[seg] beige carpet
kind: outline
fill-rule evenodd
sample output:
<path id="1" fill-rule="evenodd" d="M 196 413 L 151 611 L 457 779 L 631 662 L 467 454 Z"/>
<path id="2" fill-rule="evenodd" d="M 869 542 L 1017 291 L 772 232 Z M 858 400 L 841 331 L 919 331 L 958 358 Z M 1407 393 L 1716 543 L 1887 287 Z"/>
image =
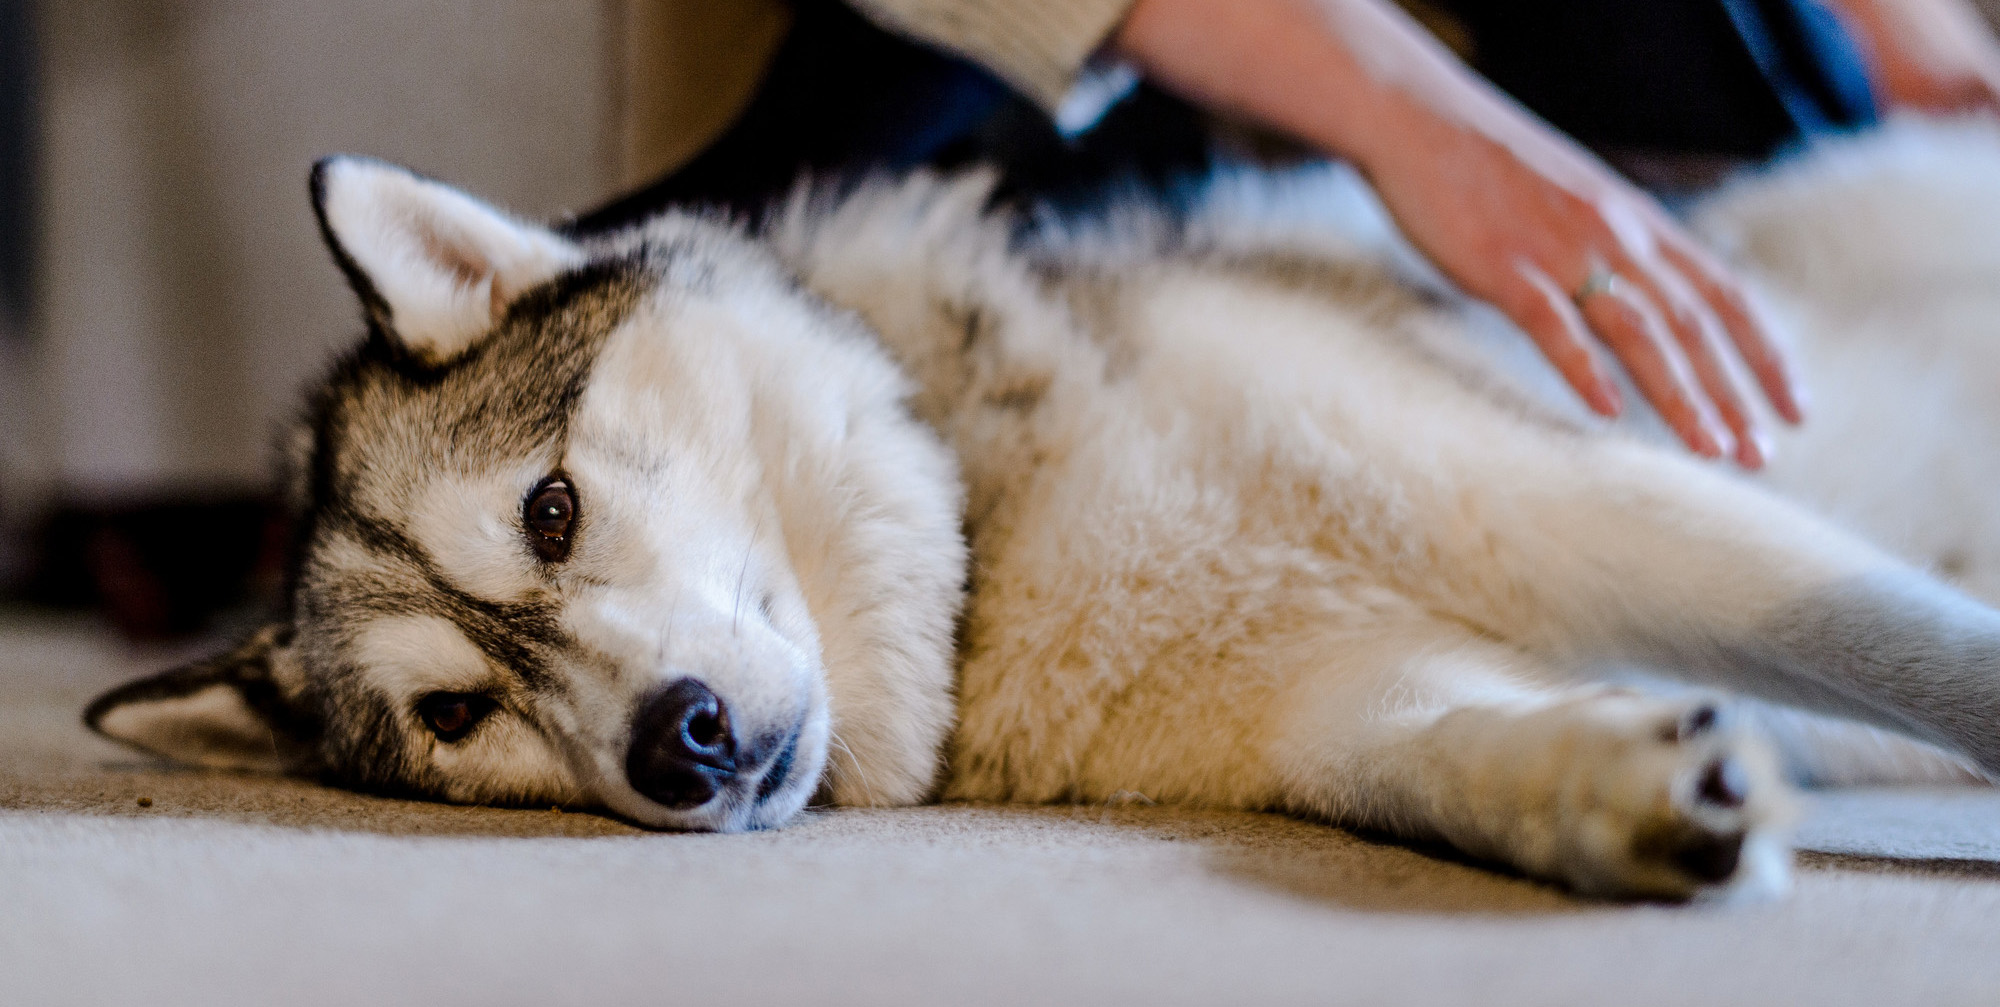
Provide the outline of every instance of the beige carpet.
<path id="1" fill-rule="evenodd" d="M 1782 903 L 1736 908 L 1599 905 L 1425 852 L 1279 817 L 1139 807 L 961 807 L 815 813 L 787 830 L 742 836 L 648 834 L 598 816 L 437 806 L 357 796 L 298 781 L 166 770 L 87 736 L 75 715 L 94 690 L 171 656 L 130 654 L 90 627 L 0 619 L 0 1004 L 531 1004 L 546 1003 L 805 1004 L 1274 1003 L 1439 1004 L 2000 1004 L 2000 794 L 1982 790 L 1822 795 L 1802 828 L 1803 853 L 1795 893 Z"/>

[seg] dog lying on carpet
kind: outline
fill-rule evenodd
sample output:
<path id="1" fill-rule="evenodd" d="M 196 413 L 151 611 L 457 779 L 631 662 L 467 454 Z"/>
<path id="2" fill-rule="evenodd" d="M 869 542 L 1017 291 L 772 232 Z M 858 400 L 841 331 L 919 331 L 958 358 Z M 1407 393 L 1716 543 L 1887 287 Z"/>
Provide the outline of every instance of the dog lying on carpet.
<path id="1" fill-rule="evenodd" d="M 113 690 L 86 712 L 96 731 L 170 758 L 205 766 L 316 773 L 349 786 L 453 801 L 604 808 L 650 827 L 734 830 L 782 825 L 809 802 L 895 806 L 935 799 L 1102 802 L 1122 797 L 1285 812 L 1434 841 L 1591 894 L 1679 898 L 1781 888 L 1788 868 L 1787 781 L 1963 780 L 2000 770 L 2000 614 L 1922 570 L 1933 566 L 1991 600 L 2000 590 L 2000 137 L 1974 127 L 1915 126 L 1822 152 L 1710 201 L 1701 225 L 1753 275 L 1801 341 L 1801 368 L 1826 405 L 1757 481 L 1687 457 L 1656 434 L 1593 424 L 1506 326 L 1425 278 L 1354 179 L 1338 169 L 1222 172 L 1185 217 L 1127 205 L 1086 226 L 990 209 L 985 175 L 917 176 L 794 200 L 758 232 L 673 212 L 618 234 L 573 240 L 384 163 L 341 156 L 316 166 L 312 192 L 326 240 L 363 304 L 369 335 L 319 384 L 291 441 L 290 489 L 302 521 L 286 613 L 232 652 Z"/>

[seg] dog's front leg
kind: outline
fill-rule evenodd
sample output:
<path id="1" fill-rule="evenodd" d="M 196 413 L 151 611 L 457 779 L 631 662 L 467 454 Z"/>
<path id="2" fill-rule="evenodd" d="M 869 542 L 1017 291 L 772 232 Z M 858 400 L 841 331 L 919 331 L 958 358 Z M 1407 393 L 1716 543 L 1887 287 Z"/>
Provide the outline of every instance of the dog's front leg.
<path id="1" fill-rule="evenodd" d="M 1711 699 L 1663 699 L 1600 686 L 1546 691 L 1522 684 L 1523 656 L 1497 644 L 1469 638 L 1441 647 L 1435 635 L 1408 656 L 1355 654 L 1371 664 L 1313 683 L 1299 696 L 1278 735 L 1293 751 L 1283 788 L 1291 810 L 1418 839 L 1442 840 L 1463 851 L 1596 896 L 1673 898 L 1782 890 L 1788 876 L 1790 796 L 1767 746 Z"/>

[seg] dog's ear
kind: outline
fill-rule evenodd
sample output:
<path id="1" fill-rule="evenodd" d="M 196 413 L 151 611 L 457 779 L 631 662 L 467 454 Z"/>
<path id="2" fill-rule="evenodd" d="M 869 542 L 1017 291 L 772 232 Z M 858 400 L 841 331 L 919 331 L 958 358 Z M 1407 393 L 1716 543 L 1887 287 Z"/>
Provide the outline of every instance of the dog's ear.
<path id="1" fill-rule="evenodd" d="M 215 657 L 125 684 L 99 697 L 85 710 L 84 723 L 99 734 L 173 760 L 206 767 L 284 772 L 310 768 L 314 729 L 296 701 L 302 679 L 296 665 L 288 627 L 266 626 L 237 647 Z"/>
<path id="2" fill-rule="evenodd" d="M 317 162 L 311 174 L 311 192 L 324 239 L 376 327 L 413 356 L 431 365 L 450 361 L 492 327 L 515 297 L 583 260 L 579 249 L 546 229 L 519 221 L 453 188 L 378 160 L 336 155 Z"/>

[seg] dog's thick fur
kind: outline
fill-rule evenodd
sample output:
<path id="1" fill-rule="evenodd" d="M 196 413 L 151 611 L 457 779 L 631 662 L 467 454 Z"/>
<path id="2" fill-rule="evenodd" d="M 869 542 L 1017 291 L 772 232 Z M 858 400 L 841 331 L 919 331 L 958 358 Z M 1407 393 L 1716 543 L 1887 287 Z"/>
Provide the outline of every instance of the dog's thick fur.
<path id="1" fill-rule="evenodd" d="M 651 826 L 732 829 L 782 824 L 818 790 L 836 804 L 902 804 L 932 799 L 1173 802 L 1277 810 L 1427 839 L 1592 893 L 1679 897 L 1782 885 L 1788 793 L 1779 767 L 1816 780 L 1963 779 L 2000 769 L 2000 615 L 1921 569 L 1929 565 L 1989 601 L 2000 596 L 2000 139 L 1977 127 L 1912 126 L 1825 152 L 1712 200 L 1703 227 L 1759 281 L 1824 404 L 1809 426 L 1785 439 L 1764 484 L 1688 457 L 1642 430 L 1604 431 L 1587 419 L 1505 325 L 1426 278 L 1351 176 L 1336 169 L 1223 173 L 1184 219 L 1129 205 L 1088 227 L 989 210 L 985 178 L 919 175 L 835 196 L 802 194 L 754 237 L 716 220 L 672 212 L 621 234 L 573 241 L 376 161 L 330 159 L 314 175 L 325 235 L 363 302 L 371 335 L 319 388 L 295 439 L 294 492 L 303 520 L 289 613 L 233 653 L 109 693 L 87 715 L 103 733 L 201 765 L 316 771 L 350 784 L 454 800 L 601 806 Z M 737 775 L 698 807 L 656 804 L 627 781 L 626 755 L 645 696 L 695 677 L 728 707 Z M 554 473 L 575 488 L 578 518 L 567 559 L 541 559 L 523 534 L 523 500 Z M 419 705 L 439 692 L 488 696 L 493 710 L 456 741 L 426 728 Z M 1728 705 L 1660 675 L 1769 701 Z"/>

